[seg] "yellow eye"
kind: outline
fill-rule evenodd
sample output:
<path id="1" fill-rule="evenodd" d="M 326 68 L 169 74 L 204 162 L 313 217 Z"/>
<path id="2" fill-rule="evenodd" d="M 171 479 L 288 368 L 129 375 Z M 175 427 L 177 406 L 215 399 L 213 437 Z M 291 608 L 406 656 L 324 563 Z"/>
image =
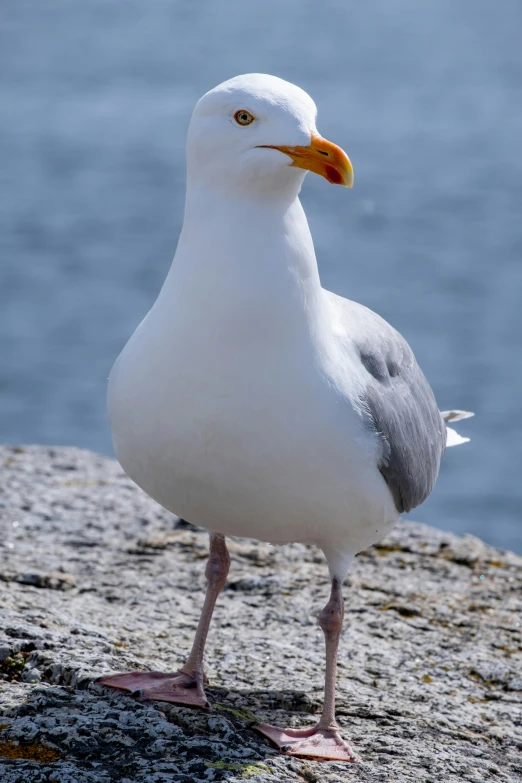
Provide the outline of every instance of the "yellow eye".
<path id="1" fill-rule="evenodd" d="M 245 126 L 251 124 L 255 119 L 251 113 L 246 110 L 241 109 L 234 114 L 234 118 L 236 122 L 240 125 Z"/>

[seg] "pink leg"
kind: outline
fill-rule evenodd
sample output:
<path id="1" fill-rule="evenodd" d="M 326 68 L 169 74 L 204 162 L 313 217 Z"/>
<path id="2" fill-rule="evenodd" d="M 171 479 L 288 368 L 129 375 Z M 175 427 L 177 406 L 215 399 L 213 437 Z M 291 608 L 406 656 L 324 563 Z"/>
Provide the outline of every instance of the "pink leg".
<path id="1" fill-rule="evenodd" d="M 355 756 L 349 745 L 341 738 L 338 725 L 335 719 L 335 687 L 338 645 L 344 617 L 344 604 L 342 594 L 342 585 L 339 579 L 333 578 L 330 599 L 320 614 L 319 623 L 325 635 L 326 657 L 325 692 L 323 712 L 317 724 L 309 729 L 283 729 L 263 723 L 254 727 L 268 738 L 287 755 L 309 757 L 319 759 L 355 761 Z"/>
<path id="2" fill-rule="evenodd" d="M 100 678 L 98 682 L 104 685 L 128 691 L 139 700 L 153 699 L 209 708 L 204 690 L 204 680 L 203 661 L 205 645 L 216 600 L 226 581 L 229 569 L 230 559 L 224 536 L 213 532 L 210 536 L 210 552 L 205 573 L 208 583 L 205 599 L 191 651 L 185 664 L 176 672 L 169 674 L 158 672 L 135 672 L 112 675 Z"/>

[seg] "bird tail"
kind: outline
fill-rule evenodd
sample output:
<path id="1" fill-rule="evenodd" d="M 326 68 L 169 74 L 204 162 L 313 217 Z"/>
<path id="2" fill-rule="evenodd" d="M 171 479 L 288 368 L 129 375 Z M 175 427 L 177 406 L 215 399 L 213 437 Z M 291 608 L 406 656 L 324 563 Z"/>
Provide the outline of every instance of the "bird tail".
<path id="1" fill-rule="evenodd" d="M 445 423 L 459 421 L 474 416 L 474 413 L 460 410 L 441 411 L 441 416 Z M 469 438 L 460 436 L 453 428 L 446 426 L 447 436 L 446 446 L 449 447 L 462 444 L 463 443 L 469 442 Z"/>

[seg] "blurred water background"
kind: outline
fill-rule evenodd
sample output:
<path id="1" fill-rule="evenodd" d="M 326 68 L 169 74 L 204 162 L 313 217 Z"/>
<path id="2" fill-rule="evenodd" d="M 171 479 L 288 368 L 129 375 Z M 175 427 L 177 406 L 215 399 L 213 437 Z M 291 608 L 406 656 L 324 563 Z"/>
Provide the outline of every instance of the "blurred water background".
<path id="1" fill-rule="evenodd" d="M 350 193 L 309 174 L 302 195 L 315 241 L 324 286 L 376 309 L 408 338 L 442 406 L 475 410 L 476 418 L 458 428 L 473 438 L 470 444 L 447 452 L 435 492 L 413 517 L 442 528 L 479 535 L 492 543 L 522 551 L 521 321 L 522 259 L 522 6 L 518 0 L 428 0 L 321 1 L 282 0 L 152 0 L 3 0 L 0 21 L 0 193 L 0 440 L 17 443 L 72 444 L 112 454 L 105 409 L 106 379 L 115 356 L 156 297 L 174 252 L 184 207 L 184 138 L 193 105 L 202 93 L 236 73 L 262 71 L 294 81 L 310 93 L 319 107 L 319 131 L 345 148 L 355 165 L 356 185 Z"/>

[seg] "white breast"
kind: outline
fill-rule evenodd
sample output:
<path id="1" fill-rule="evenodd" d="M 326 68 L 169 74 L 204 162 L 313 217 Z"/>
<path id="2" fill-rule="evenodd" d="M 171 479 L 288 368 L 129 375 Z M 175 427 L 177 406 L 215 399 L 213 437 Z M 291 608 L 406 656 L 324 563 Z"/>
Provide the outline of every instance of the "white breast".
<path id="1" fill-rule="evenodd" d="M 171 272 L 155 305 L 118 358 L 109 381 L 109 412 L 117 455 L 124 469 L 144 490 L 166 508 L 207 529 L 278 543 L 294 541 L 314 542 L 326 549 L 338 548 L 353 554 L 381 538 L 398 518 L 390 493 L 377 467 L 378 438 L 364 427 L 357 403 L 357 376 L 361 366 L 347 354 L 340 357 L 335 328 L 320 286 L 313 248 L 299 201 L 280 216 L 266 215 L 267 226 L 259 225 L 259 215 L 248 226 L 248 211 L 236 222 L 251 240 L 248 259 L 236 256 L 237 242 L 216 208 L 212 213 L 215 222 L 208 227 L 214 240 L 210 251 L 206 235 L 182 236 Z M 346 382 L 337 384 L 334 376 L 341 367 Z"/>
<path id="2" fill-rule="evenodd" d="M 261 356 L 253 350 L 214 352 L 202 345 L 199 331 L 179 330 L 164 351 L 165 337 L 154 310 L 127 344 L 110 375 L 109 410 L 118 459 L 131 477 L 164 507 L 207 529 L 279 543 L 298 541 L 321 543 L 331 540 L 354 553 L 381 538 L 397 517 L 388 489 L 376 467 L 376 443 L 363 428 L 358 411 L 331 386 L 313 364 L 301 362 L 298 355 L 290 365 L 287 353 L 273 350 Z"/>

